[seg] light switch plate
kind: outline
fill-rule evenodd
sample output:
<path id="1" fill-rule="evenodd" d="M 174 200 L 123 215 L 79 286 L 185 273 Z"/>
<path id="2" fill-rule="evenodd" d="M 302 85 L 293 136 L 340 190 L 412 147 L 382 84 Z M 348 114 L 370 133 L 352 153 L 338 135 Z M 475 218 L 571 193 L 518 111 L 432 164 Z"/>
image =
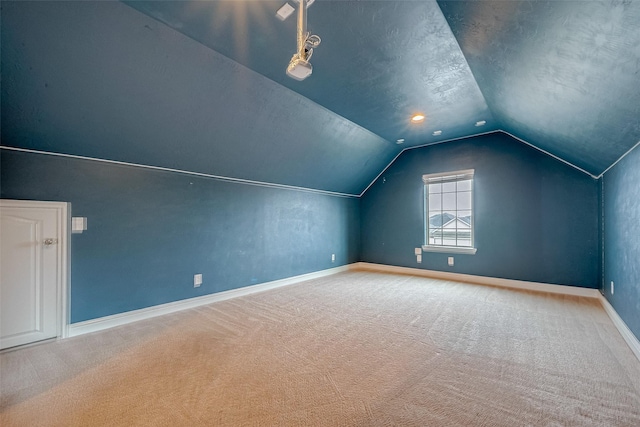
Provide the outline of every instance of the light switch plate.
<path id="1" fill-rule="evenodd" d="M 421 255 L 422 253 L 422 249 L 420 248 L 415 248 L 414 250 L 414 254 L 417 255 Z"/>
<path id="2" fill-rule="evenodd" d="M 78 234 L 81 233 L 87 229 L 87 218 L 85 217 L 72 217 L 72 233 Z"/>

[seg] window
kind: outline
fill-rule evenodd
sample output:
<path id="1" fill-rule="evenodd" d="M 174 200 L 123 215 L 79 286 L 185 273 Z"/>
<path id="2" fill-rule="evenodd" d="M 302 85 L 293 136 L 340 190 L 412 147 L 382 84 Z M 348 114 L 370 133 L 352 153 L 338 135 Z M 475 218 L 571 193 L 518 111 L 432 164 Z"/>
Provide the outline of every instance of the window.
<path id="1" fill-rule="evenodd" d="M 473 197 L 473 184 L 474 170 L 463 170 L 454 172 L 423 175 L 425 212 L 425 234 L 423 251 L 431 251 L 474 254 L 476 250 L 474 244 Z"/>

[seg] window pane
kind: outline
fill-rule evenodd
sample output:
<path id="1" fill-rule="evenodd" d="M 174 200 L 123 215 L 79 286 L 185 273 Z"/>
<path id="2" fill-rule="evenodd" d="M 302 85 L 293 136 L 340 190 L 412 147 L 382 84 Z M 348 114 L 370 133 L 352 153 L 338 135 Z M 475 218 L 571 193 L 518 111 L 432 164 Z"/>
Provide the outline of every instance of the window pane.
<path id="1" fill-rule="evenodd" d="M 472 238 L 473 232 L 472 227 L 473 179 L 468 179 L 441 183 L 436 180 L 441 177 L 436 175 L 432 178 L 435 182 L 427 184 L 427 210 L 425 214 L 427 221 L 427 244 L 437 246 L 472 247 Z M 446 179 L 452 179 L 448 175 Z M 452 171 L 452 175 L 457 174 Z M 428 181 L 429 176 L 425 176 Z"/>
<path id="2" fill-rule="evenodd" d="M 457 246 L 466 247 L 471 247 L 471 241 L 470 236 L 463 236 L 459 235 L 459 237 L 457 240 Z"/>
<path id="3" fill-rule="evenodd" d="M 453 182 L 449 182 L 442 184 L 442 192 L 455 192 L 456 190 L 456 183 L 455 181 Z"/>
<path id="4" fill-rule="evenodd" d="M 454 217 L 449 213 L 444 213 L 439 211 L 437 212 L 430 212 L 429 219 L 429 229 L 432 234 L 435 235 L 434 233 L 440 233 L 437 235 L 441 235 L 442 227 L 451 222 Z"/>
<path id="5" fill-rule="evenodd" d="M 457 209 L 460 210 L 470 210 L 471 208 L 471 193 L 470 191 L 466 191 L 464 192 L 458 192 L 457 195 Z"/>
<path id="6" fill-rule="evenodd" d="M 470 191 L 471 189 L 471 185 L 472 181 L 470 180 L 466 180 L 464 181 L 458 181 L 457 190 L 460 191 Z"/>
<path id="7" fill-rule="evenodd" d="M 454 211 L 457 209 L 456 206 L 456 194 L 454 193 L 443 193 L 442 198 L 443 196 L 442 208 L 445 210 L 450 210 Z"/>
<path id="8" fill-rule="evenodd" d="M 455 227 L 455 223 L 454 219 L 456 218 L 456 212 L 454 211 L 444 211 L 443 214 L 443 227 Z"/>
<path id="9" fill-rule="evenodd" d="M 429 211 L 438 211 L 442 209 L 442 198 L 441 194 L 430 194 L 429 196 L 428 205 Z"/>
<path id="10" fill-rule="evenodd" d="M 471 224 L 471 211 L 469 210 L 467 211 L 458 211 L 458 217 L 460 221 L 464 224 L 468 224 L 470 228 Z"/>

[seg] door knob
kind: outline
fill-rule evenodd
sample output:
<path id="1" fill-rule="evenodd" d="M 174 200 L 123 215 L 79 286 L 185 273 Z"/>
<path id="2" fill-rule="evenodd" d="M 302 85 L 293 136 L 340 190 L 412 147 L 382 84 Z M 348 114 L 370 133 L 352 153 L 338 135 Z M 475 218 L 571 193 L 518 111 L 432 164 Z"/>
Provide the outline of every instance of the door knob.
<path id="1" fill-rule="evenodd" d="M 43 245 L 46 246 L 50 246 L 58 243 L 58 239 L 56 238 L 45 238 L 43 242 Z"/>

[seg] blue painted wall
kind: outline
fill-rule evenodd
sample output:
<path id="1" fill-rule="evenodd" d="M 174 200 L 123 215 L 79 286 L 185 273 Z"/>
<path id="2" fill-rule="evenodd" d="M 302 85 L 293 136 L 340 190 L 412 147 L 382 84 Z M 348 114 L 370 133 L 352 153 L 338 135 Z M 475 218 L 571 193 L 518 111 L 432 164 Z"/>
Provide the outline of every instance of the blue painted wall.
<path id="1" fill-rule="evenodd" d="M 502 133 L 488 135 L 406 151 L 382 174 L 361 199 L 362 261 L 503 278 L 598 288 L 598 182 L 587 175 L 531 148 Z M 474 191 L 476 255 L 424 253 L 422 264 L 417 264 L 413 249 L 423 244 L 423 174 L 470 169 L 475 169 Z M 455 266 L 447 267 L 447 256 L 455 256 Z"/>
<path id="2" fill-rule="evenodd" d="M 401 150 L 397 145 L 382 138 L 292 91 L 119 2 L 107 1 L 3 2 L 2 11 L 0 67 L 2 71 L 0 97 L 2 145 L 133 163 L 359 195 L 381 170 Z M 286 61 L 279 65 L 282 76 L 292 53 L 288 53 Z M 273 43 L 266 43 L 260 48 L 269 53 Z M 282 22 L 270 14 L 273 24 Z M 296 46 L 293 31 L 289 40 Z M 324 91 L 334 92 L 325 85 Z"/>
<path id="3" fill-rule="evenodd" d="M 359 199 L 233 183 L 181 174 L 68 158 L 1 150 L 1 198 L 45 200 L 71 202 L 73 215 L 88 217 L 88 231 L 71 236 L 71 323 L 306 273 L 359 261 Z M 205 281 L 200 288 L 193 288 L 193 276 L 201 272 Z M 336 253 L 336 263 L 331 262 L 331 253 Z"/>
<path id="4" fill-rule="evenodd" d="M 640 337 L 640 149 L 636 148 L 605 174 L 603 178 L 604 182 L 603 190 L 604 206 L 604 249 L 605 265 L 604 284 L 605 296 L 632 331 L 636 337 Z M 611 281 L 615 282 L 615 293 L 611 294 Z"/>

